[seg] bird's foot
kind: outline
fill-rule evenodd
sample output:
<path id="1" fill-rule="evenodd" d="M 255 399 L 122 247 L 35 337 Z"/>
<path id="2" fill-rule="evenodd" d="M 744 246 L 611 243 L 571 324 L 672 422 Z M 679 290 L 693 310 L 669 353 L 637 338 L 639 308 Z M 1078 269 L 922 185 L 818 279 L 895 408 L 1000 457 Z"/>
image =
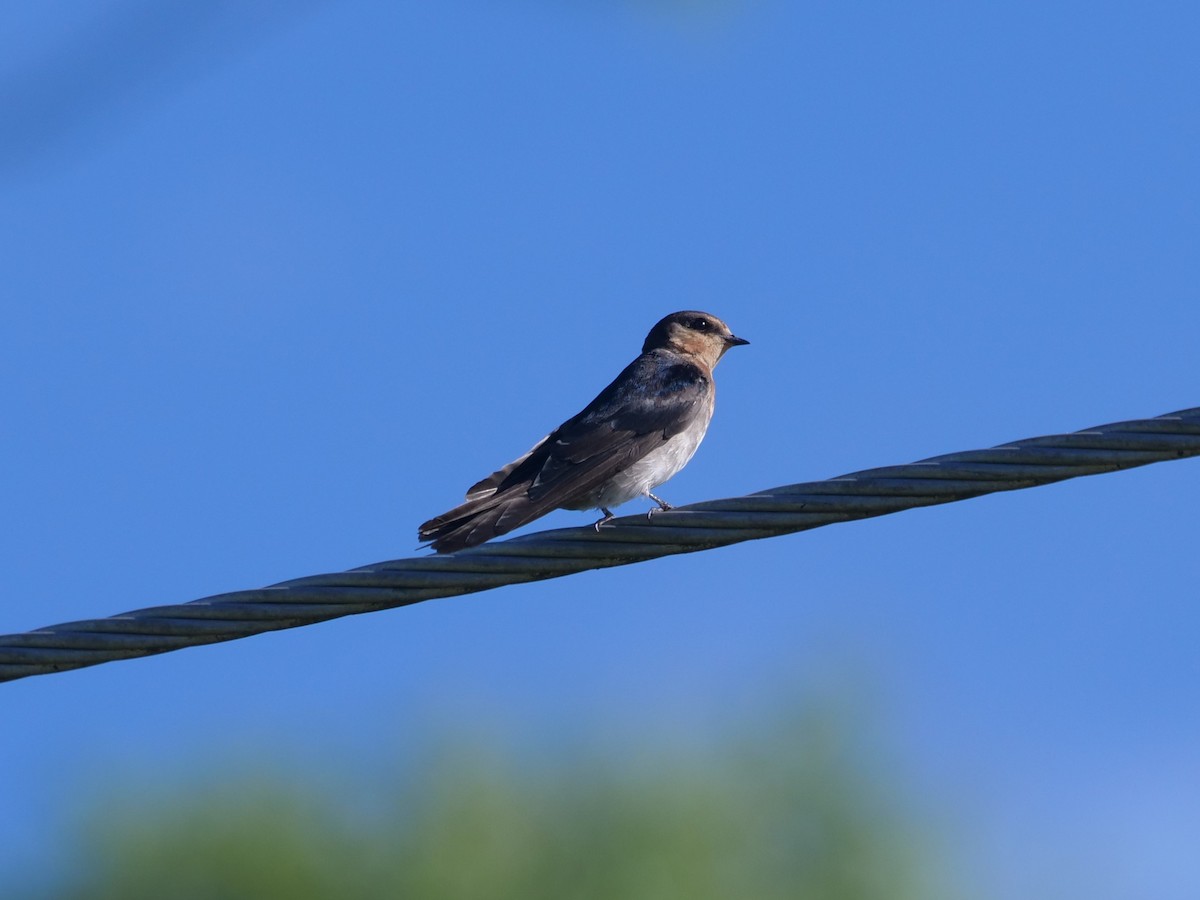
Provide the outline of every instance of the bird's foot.
<path id="1" fill-rule="evenodd" d="M 604 514 L 603 518 L 595 522 L 593 526 L 597 533 L 600 531 L 601 527 L 609 521 L 614 518 L 614 514 L 608 509 L 601 506 L 601 510 Z"/>
<path id="2" fill-rule="evenodd" d="M 656 512 L 670 510 L 674 508 L 673 506 L 650 492 L 647 492 L 646 496 L 658 504 L 658 508 L 651 508 L 647 513 L 647 519 L 651 519 Z"/>

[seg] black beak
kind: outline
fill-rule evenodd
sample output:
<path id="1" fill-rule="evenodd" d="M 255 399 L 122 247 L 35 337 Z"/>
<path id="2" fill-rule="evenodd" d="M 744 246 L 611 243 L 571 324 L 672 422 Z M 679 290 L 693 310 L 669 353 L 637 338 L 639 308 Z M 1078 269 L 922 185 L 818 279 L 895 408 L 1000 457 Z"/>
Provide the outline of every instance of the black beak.
<path id="1" fill-rule="evenodd" d="M 725 338 L 725 342 L 728 347 L 743 345 L 747 345 L 751 342 L 747 340 L 736 336 L 731 335 Z"/>

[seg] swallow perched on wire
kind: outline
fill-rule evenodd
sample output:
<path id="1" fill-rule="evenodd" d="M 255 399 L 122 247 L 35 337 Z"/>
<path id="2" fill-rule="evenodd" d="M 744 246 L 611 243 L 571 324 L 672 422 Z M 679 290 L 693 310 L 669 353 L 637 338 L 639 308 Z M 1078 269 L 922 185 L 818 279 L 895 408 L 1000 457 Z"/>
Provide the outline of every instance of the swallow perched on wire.
<path id="1" fill-rule="evenodd" d="M 662 318 L 648 334 L 640 355 L 582 411 L 558 427 L 525 454 L 469 488 L 465 503 L 420 525 L 418 538 L 442 554 L 485 542 L 559 508 L 575 510 L 599 509 L 604 517 L 595 523 L 597 529 L 614 516 L 609 508 L 644 495 L 665 511 L 671 506 L 650 492 L 680 471 L 693 455 L 707 431 L 715 404 L 714 367 L 729 348 L 750 342 L 735 336 L 718 317 L 700 311 L 680 311 Z"/>

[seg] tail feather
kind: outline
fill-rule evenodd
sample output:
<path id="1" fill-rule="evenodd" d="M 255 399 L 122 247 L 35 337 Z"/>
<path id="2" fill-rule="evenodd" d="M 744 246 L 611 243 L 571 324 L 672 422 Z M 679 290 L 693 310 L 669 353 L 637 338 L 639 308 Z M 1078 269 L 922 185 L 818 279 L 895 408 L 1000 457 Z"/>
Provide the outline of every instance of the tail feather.
<path id="1" fill-rule="evenodd" d="M 465 503 L 422 524 L 418 531 L 420 541 L 428 541 L 435 552 L 446 553 L 476 545 L 508 532 L 543 514 L 546 510 L 535 510 L 526 493 L 523 491 L 492 495 Z"/>

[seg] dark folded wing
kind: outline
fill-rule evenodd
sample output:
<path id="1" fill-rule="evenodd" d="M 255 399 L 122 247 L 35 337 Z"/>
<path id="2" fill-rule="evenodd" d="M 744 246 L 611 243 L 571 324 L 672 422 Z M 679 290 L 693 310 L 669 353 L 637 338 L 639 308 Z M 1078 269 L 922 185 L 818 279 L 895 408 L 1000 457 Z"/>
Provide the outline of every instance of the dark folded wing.
<path id="1" fill-rule="evenodd" d="M 514 470 L 542 448 L 549 436 L 540 441 L 532 448 L 520 457 L 473 485 L 468 489 L 465 496 L 468 501 L 482 499 L 495 493 L 497 489 Z"/>
<path id="2" fill-rule="evenodd" d="M 421 540 L 433 540 L 434 549 L 443 552 L 478 543 L 512 530 L 588 494 L 687 427 L 703 409 L 712 386 L 700 368 L 660 350 L 639 357 L 580 413 L 563 424 L 523 456 L 476 484 L 467 493 L 468 502 L 420 526 Z"/>
<path id="3" fill-rule="evenodd" d="M 498 492 L 503 491 L 508 480 L 515 484 L 527 483 L 529 500 L 540 510 L 539 515 L 593 490 L 682 431 L 701 413 L 711 388 L 705 374 L 693 364 L 655 353 L 639 357 L 582 412 L 560 426 L 498 485 Z"/>

